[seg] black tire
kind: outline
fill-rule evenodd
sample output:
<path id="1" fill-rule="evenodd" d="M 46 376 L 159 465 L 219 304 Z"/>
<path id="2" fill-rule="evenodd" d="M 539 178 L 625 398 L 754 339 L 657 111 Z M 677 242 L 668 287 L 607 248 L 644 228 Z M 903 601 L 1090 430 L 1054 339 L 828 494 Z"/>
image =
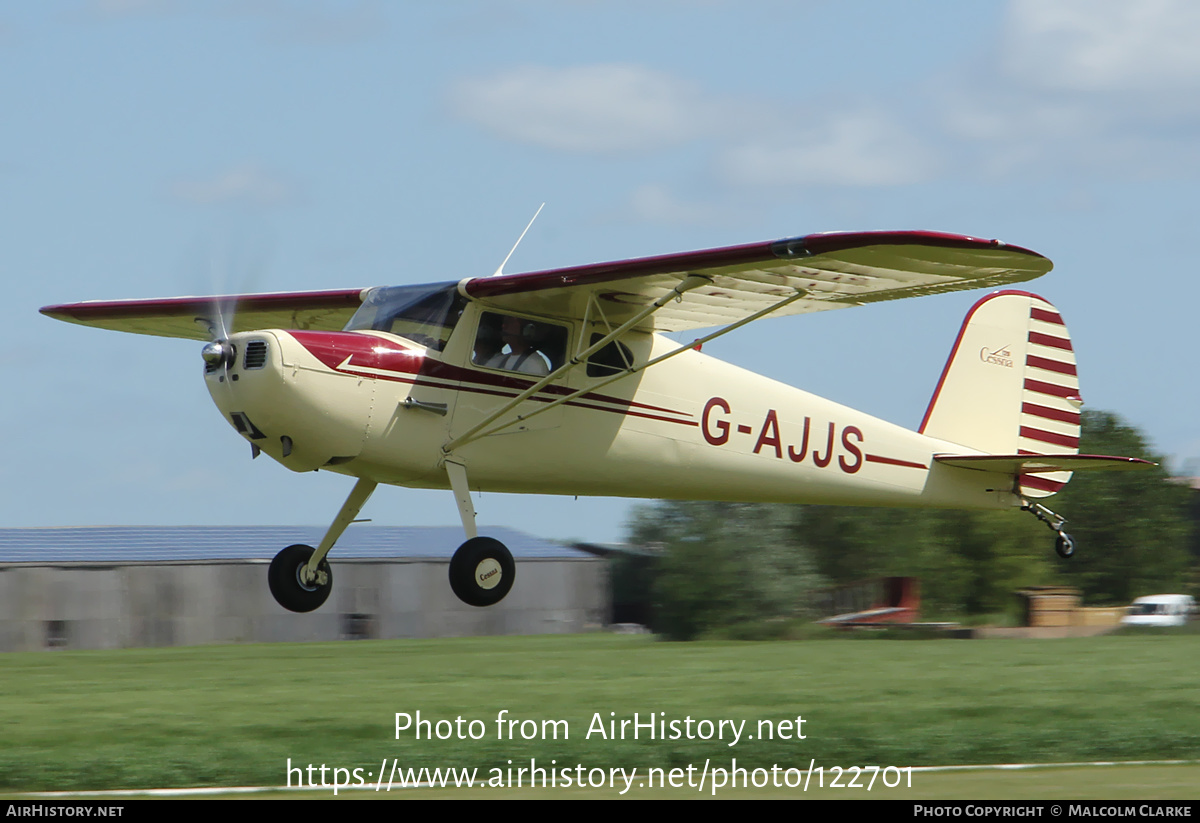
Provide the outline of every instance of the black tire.
<path id="1" fill-rule="evenodd" d="M 511 589 L 515 578 L 515 562 L 509 550 L 500 541 L 487 537 L 476 537 L 466 541 L 455 552 L 449 565 L 449 579 L 451 587 L 457 597 L 466 604 L 479 607 L 491 606 L 501 601 Z"/>
<path id="2" fill-rule="evenodd" d="M 309 560 L 316 550 L 312 547 L 302 544 L 295 544 L 287 547 L 278 553 L 270 564 L 268 575 L 269 588 L 276 601 L 284 608 L 294 612 L 310 612 L 320 607 L 328 598 L 332 588 L 332 573 L 326 558 L 318 564 L 318 569 L 326 574 L 326 584 L 317 586 L 302 583 L 299 577 L 300 570 Z"/>
<path id="3" fill-rule="evenodd" d="M 1075 542 L 1072 536 L 1064 532 L 1059 532 L 1056 541 L 1055 548 L 1058 555 L 1065 559 L 1072 557 L 1075 552 Z"/>

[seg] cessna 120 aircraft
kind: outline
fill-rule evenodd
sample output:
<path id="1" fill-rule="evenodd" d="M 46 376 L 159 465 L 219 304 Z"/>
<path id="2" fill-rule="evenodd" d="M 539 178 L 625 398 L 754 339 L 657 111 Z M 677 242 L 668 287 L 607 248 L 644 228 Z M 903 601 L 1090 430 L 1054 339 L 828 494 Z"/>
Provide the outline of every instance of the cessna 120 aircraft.
<path id="1" fill-rule="evenodd" d="M 327 555 L 379 483 L 453 490 L 467 538 L 452 557 L 449 576 L 454 593 L 467 604 L 487 607 L 504 599 L 516 578 L 513 557 L 500 541 L 477 535 L 471 491 L 738 501 L 1027 510 L 1057 532 L 1056 551 L 1065 558 L 1075 551 L 1063 519 L 1038 501 L 1059 490 L 1077 469 L 1146 469 L 1154 464 L 1133 458 L 1078 454 L 1081 400 L 1070 336 L 1056 308 L 1024 290 L 999 290 L 977 301 L 963 323 L 918 431 L 911 431 L 701 354 L 701 344 L 766 316 L 799 314 L 956 290 L 1004 286 L 1042 276 L 1052 268 L 1049 259 L 1021 247 L 959 235 L 907 231 L 822 234 L 672 255 L 423 285 L 328 291 L 79 303 L 44 307 L 42 313 L 65 321 L 136 333 L 208 340 L 202 351 L 207 388 L 223 416 L 250 445 L 293 471 L 329 470 L 358 480 L 317 548 L 297 544 L 281 550 L 269 566 L 269 587 L 281 606 L 300 613 L 318 608 L 330 594 L 332 577 Z M 663 333 L 718 328 L 691 342 L 679 345 Z"/>

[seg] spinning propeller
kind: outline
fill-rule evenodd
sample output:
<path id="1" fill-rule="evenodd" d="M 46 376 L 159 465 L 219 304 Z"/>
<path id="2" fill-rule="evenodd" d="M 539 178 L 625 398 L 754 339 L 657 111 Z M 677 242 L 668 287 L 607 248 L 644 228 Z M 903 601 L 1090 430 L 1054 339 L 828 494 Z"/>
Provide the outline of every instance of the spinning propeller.
<path id="1" fill-rule="evenodd" d="M 206 323 L 210 338 L 201 351 L 207 374 L 222 369 L 222 381 L 227 378 L 229 369 L 236 360 L 237 353 L 236 348 L 229 340 L 236 308 L 236 297 L 214 297 L 211 303 L 211 316 L 197 318 L 197 320 Z"/>
<path id="2" fill-rule="evenodd" d="M 252 290 L 253 281 L 259 280 L 270 252 L 258 243 L 249 247 L 244 238 L 240 240 L 228 238 L 218 245 L 225 247 L 219 252 L 210 254 L 209 285 L 217 296 L 210 298 L 209 312 L 194 319 L 206 327 L 210 339 L 201 352 L 207 374 L 221 370 L 220 382 L 227 382 L 230 368 L 235 364 L 238 351 L 228 338 L 234 331 L 234 322 L 239 294 Z M 240 269 L 239 287 L 231 294 L 226 288 L 229 276 Z M 223 258 L 224 264 L 217 263 Z"/>

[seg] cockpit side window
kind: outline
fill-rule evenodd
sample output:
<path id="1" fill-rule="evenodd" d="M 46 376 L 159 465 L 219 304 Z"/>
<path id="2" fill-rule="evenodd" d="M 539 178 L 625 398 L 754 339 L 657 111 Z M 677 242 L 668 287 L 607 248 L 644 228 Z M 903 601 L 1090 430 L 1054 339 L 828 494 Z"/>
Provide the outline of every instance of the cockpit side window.
<path id="1" fill-rule="evenodd" d="M 512 315 L 484 311 L 481 315 L 471 361 L 476 366 L 539 376 L 544 376 L 564 364 L 568 332 L 566 327 Z"/>
<path id="2" fill-rule="evenodd" d="M 458 292 L 456 285 L 439 284 L 435 286 L 416 286 L 382 287 L 370 290 L 361 306 L 344 328 L 345 331 L 372 330 L 392 333 L 437 351 L 442 351 L 462 314 L 467 301 Z"/>
<path id="3" fill-rule="evenodd" d="M 634 360 L 633 355 L 629 347 L 618 341 L 612 341 L 591 355 L 587 361 L 586 373 L 590 377 L 605 377 L 632 369 Z M 590 341 L 591 345 L 598 343 L 604 337 L 599 334 L 593 334 Z"/>

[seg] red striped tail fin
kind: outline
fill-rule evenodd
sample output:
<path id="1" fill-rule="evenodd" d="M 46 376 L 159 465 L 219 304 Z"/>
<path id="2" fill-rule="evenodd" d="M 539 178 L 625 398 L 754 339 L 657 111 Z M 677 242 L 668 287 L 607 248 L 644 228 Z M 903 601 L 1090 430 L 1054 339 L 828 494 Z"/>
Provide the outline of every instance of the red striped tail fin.
<path id="1" fill-rule="evenodd" d="M 1078 453 L 1081 403 L 1075 358 L 1067 328 L 1055 307 L 1039 296 L 1019 291 L 1001 291 L 984 297 L 969 310 L 920 427 L 921 433 L 993 455 L 1069 455 Z M 1020 494 L 1032 498 L 1046 497 L 1058 491 L 1071 478 L 1071 471 L 1020 475 Z"/>

